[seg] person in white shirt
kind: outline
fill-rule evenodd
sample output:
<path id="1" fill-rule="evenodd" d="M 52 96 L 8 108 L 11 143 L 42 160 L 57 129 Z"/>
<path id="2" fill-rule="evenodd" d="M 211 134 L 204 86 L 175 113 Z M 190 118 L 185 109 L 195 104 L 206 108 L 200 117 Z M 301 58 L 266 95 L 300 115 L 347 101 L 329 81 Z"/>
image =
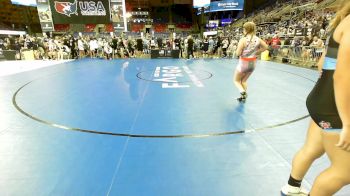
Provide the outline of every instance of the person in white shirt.
<path id="1" fill-rule="evenodd" d="M 95 54 L 96 46 L 94 39 L 92 38 L 89 43 L 90 55 L 91 58 L 95 58 Z"/>
<path id="2" fill-rule="evenodd" d="M 222 43 L 223 57 L 227 57 L 227 49 L 229 45 L 229 42 L 227 38 L 225 38 Z"/>
<path id="3" fill-rule="evenodd" d="M 97 53 L 98 57 L 101 57 L 99 58 L 103 57 L 104 49 L 104 44 L 105 40 L 103 38 L 103 41 L 100 37 L 97 42 Z"/>
<path id="4" fill-rule="evenodd" d="M 108 42 L 104 42 L 104 46 L 103 47 L 106 59 L 111 60 L 113 50 L 111 46 L 110 46 Z"/>
<path id="5" fill-rule="evenodd" d="M 312 46 L 312 58 L 316 60 L 317 63 L 321 57 L 324 50 L 324 42 L 319 38 L 317 37 L 319 36 L 314 36 L 313 41 L 310 45 L 311 48 Z"/>
<path id="6" fill-rule="evenodd" d="M 82 38 L 80 38 L 78 39 L 78 43 L 79 57 L 80 59 L 84 57 L 85 53 L 84 43 Z"/>

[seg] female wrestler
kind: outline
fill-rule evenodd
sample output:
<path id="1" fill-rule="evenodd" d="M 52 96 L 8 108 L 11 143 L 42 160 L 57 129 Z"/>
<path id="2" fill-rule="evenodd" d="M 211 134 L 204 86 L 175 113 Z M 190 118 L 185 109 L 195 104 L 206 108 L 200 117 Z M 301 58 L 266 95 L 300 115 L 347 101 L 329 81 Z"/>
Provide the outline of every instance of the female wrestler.
<path id="1" fill-rule="evenodd" d="M 243 29 L 244 37 L 239 41 L 236 53 L 237 56 L 240 57 L 238 65 L 234 74 L 234 83 L 238 89 L 241 95 L 242 96 L 236 99 L 241 102 L 246 100 L 247 96 L 247 80 L 254 70 L 257 62 L 257 57 L 260 53 L 265 51 L 268 47 L 266 43 L 262 40 L 256 36 L 256 25 L 252 22 L 248 22 L 244 24 Z"/>
<path id="2" fill-rule="evenodd" d="M 329 196 L 334 194 L 344 186 L 350 184 L 350 105 L 348 100 L 350 99 L 350 68 L 349 64 L 350 60 L 350 1 L 346 0 L 341 6 L 341 10 L 338 13 L 332 24 L 332 32 L 330 37 L 326 54 L 320 62 L 324 61 L 322 71 L 321 77 L 307 99 L 307 106 L 312 118 L 312 122 L 308 134 L 306 142 L 302 148 L 294 158 L 292 172 L 287 186 L 283 187 L 281 191 L 282 195 L 307 195 L 306 191 L 302 190 L 300 186 L 302 179 L 312 163 L 316 159 L 326 152 L 331 162 L 331 166 L 321 173 L 316 179 L 311 191 L 311 196 Z"/>

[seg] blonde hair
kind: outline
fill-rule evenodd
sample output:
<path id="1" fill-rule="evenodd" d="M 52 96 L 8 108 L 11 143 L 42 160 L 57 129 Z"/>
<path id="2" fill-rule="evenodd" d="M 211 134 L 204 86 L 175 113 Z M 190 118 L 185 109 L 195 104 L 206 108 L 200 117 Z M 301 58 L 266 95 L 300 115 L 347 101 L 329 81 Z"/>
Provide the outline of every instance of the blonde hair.
<path id="1" fill-rule="evenodd" d="M 246 34 L 256 34 L 256 24 L 253 22 L 246 22 L 243 26 L 243 27 L 246 32 Z"/>
<path id="2" fill-rule="evenodd" d="M 330 27 L 333 31 L 340 23 L 343 19 L 345 19 L 349 14 L 350 16 L 350 1 L 348 0 L 343 0 L 343 1 L 339 6 L 338 12 L 337 12 L 335 17 L 332 21 Z"/>

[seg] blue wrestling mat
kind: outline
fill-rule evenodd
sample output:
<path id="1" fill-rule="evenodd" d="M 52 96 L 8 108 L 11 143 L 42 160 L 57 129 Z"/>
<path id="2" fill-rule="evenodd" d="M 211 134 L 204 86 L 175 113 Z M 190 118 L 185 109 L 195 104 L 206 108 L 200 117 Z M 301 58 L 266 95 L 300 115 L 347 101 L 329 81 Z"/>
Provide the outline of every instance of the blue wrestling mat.
<path id="1" fill-rule="evenodd" d="M 305 104 L 306 97 L 314 85 L 318 75 L 316 71 L 268 62 L 259 62 L 256 70 L 248 81 L 248 100 L 243 104 L 236 101 L 239 94 L 233 83 L 233 74 L 237 61 L 232 59 L 208 60 L 175 60 L 171 59 L 153 60 L 110 60 L 84 59 L 20 74 L 0 78 L 0 120 L 0 195 L 138 195 L 206 195 L 210 196 L 233 195 L 278 195 L 280 187 L 285 184 L 289 176 L 291 159 L 294 154 L 303 143 L 309 119 Z M 312 183 L 317 173 L 329 164 L 327 159 L 320 159 L 307 175 L 305 187 Z M 350 191 L 345 190 L 338 195 L 348 195 Z"/>

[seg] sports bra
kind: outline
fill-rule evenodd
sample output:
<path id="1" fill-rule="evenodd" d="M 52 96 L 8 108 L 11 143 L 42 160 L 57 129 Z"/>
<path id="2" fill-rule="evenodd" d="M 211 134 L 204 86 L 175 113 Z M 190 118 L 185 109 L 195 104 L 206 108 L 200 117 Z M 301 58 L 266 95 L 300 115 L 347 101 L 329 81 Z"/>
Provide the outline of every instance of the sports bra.
<path id="1" fill-rule="evenodd" d="M 326 70 L 334 70 L 336 69 L 337 57 L 339 48 L 339 44 L 335 41 L 333 35 L 334 31 L 332 31 L 330 36 L 327 41 L 327 50 L 325 60 L 323 65 L 323 69 Z"/>

